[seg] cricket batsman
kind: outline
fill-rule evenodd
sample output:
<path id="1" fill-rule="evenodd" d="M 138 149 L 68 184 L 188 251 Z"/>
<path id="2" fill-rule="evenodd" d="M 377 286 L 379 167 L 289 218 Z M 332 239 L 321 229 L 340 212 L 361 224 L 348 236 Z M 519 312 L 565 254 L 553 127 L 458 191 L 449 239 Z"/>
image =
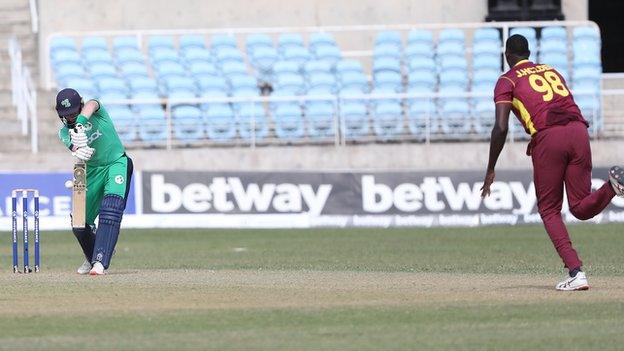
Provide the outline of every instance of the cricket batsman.
<path id="1" fill-rule="evenodd" d="M 609 170 L 609 180 L 595 192 L 591 192 L 591 182 L 592 162 L 587 122 L 582 115 L 563 77 L 554 69 L 547 65 L 530 62 L 528 58 L 530 54 L 527 39 L 520 35 L 512 35 L 506 42 L 505 57 L 511 69 L 499 78 L 494 90 L 495 113 L 496 121 L 491 134 L 489 161 L 482 191 L 482 197 L 490 195 L 490 188 L 495 178 L 495 166 L 506 140 L 511 109 L 531 137 L 526 154 L 532 157 L 538 210 L 555 248 L 569 272 L 569 276 L 555 286 L 562 291 L 589 290 L 589 283 L 578 254 L 573 247 L 561 214 L 564 188 L 564 183 L 571 214 L 581 220 L 591 219 L 605 209 L 615 195 L 624 196 L 624 170 L 616 165 Z"/>
<path id="2" fill-rule="evenodd" d="M 133 168 L 132 160 L 127 156 L 110 117 L 104 107 L 96 99 L 84 103 L 77 90 L 69 88 L 60 91 L 56 98 L 56 110 L 63 124 L 59 132 L 59 137 L 75 157 L 87 163 L 86 219 L 86 227 L 72 229 L 84 253 L 86 260 L 78 270 L 78 274 L 103 275 L 108 268 L 119 236 L 120 226 L 128 195 Z M 95 218 L 100 215 L 96 236 L 95 231 Z M 82 124 L 80 129 L 75 127 Z"/>

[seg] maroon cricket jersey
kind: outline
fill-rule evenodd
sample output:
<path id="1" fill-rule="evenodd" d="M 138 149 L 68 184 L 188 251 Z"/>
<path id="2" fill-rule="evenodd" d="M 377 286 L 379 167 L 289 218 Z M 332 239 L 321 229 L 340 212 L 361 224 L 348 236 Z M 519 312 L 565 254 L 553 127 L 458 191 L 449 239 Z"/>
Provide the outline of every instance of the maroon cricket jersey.
<path id="1" fill-rule="evenodd" d="M 527 60 L 522 60 L 499 78 L 494 90 L 494 103 L 510 103 L 514 113 L 524 127 L 526 132 L 532 136 L 538 132 L 555 125 L 564 125 L 571 121 L 580 121 L 588 125 L 575 102 L 571 93 L 563 77 L 549 65 L 541 64 L 536 64 Z"/>

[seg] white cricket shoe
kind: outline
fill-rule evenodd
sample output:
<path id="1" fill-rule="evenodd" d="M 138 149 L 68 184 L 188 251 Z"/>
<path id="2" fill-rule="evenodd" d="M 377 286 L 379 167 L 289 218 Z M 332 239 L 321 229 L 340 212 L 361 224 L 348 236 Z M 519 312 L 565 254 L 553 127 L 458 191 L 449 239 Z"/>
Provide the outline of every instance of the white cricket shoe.
<path id="1" fill-rule="evenodd" d="M 624 169 L 618 166 L 615 166 L 610 169 L 609 174 L 609 180 L 617 196 L 624 197 Z"/>
<path id="2" fill-rule="evenodd" d="M 556 290 L 563 291 L 572 291 L 587 290 L 590 288 L 585 272 L 579 271 L 575 277 L 568 277 L 564 280 L 556 285 Z"/>
<path id="3" fill-rule="evenodd" d="M 89 273 L 91 275 L 103 275 L 105 274 L 105 270 L 102 264 L 98 261 L 99 262 L 95 262 Z"/>
<path id="4" fill-rule="evenodd" d="M 77 270 L 77 273 L 81 275 L 84 275 L 89 274 L 89 273 L 92 268 L 92 267 L 91 263 L 87 260 L 85 260 L 82 264 Z"/>

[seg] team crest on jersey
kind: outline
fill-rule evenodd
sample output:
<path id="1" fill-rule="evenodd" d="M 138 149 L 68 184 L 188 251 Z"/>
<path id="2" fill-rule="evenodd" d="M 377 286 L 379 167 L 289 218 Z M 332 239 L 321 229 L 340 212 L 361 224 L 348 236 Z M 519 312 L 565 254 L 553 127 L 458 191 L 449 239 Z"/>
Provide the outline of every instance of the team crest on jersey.
<path id="1" fill-rule="evenodd" d="M 115 180 L 115 183 L 119 184 L 123 184 L 124 182 L 124 177 L 121 175 L 117 175 L 114 180 Z"/>

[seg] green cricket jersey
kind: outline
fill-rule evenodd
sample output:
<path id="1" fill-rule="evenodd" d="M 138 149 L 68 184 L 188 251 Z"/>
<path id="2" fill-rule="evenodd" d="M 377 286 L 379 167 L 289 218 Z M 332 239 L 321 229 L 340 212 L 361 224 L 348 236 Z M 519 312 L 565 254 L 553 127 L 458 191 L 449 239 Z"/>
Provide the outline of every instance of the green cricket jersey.
<path id="1" fill-rule="evenodd" d="M 78 116 L 77 123 L 83 124 L 88 140 L 88 145 L 96 150 L 89 161 L 87 161 L 87 166 L 91 166 L 95 167 L 109 165 L 113 163 L 121 157 L 125 152 L 124 147 L 115 129 L 111 118 L 103 106 L 98 101 L 99 108 L 88 120 L 83 116 Z M 69 148 L 71 144 L 71 139 L 69 134 L 69 130 L 67 126 L 63 126 L 59 131 L 59 137 L 64 144 Z"/>

